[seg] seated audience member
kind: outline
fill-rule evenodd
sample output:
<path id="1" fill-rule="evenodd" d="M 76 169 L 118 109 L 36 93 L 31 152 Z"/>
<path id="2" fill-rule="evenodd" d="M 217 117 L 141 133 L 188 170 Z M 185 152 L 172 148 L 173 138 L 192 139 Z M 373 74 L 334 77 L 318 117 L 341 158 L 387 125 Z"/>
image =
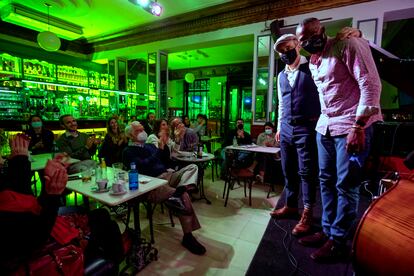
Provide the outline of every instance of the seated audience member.
<path id="1" fill-rule="evenodd" d="M 151 144 L 153 144 L 158 148 L 163 144 L 168 146 L 171 152 L 175 145 L 175 144 L 170 137 L 170 131 L 167 120 L 163 119 L 160 119 L 155 121 L 153 131 L 154 133 L 148 136 L 146 143 Z"/>
<path id="2" fill-rule="evenodd" d="M 129 123 L 130 122 L 138 121 L 137 120 L 137 116 L 133 115 L 130 117 Z"/>
<path id="3" fill-rule="evenodd" d="M 264 126 L 264 132 L 260 133 L 257 139 L 257 145 L 267 147 L 278 147 L 279 145 L 275 138 L 274 127 L 272 123 L 270 122 L 266 122 Z M 268 157 L 267 155 L 260 154 L 256 154 L 256 157 L 252 165 L 248 168 L 252 171 L 258 171 L 256 178 L 258 181 L 263 182 L 265 167 L 265 158 L 269 158 Z"/>
<path id="4" fill-rule="evenodd" d="M 153 133 L 154 121 L 155 123 L 156 118 L 155 114 L 153 112 L 149 112 L 146 117 L 146 120 L 143 120 L 141 123 L 144 127 L 146 133 L 149 135 Z"/>
<path id="5" fill-rule="evenodd" d="M 225 157 L 225 151 L 226 151 L 225 147 L 232 145 L 235 137 L 238 145 L 247 145 L 252 144 L 252 140 L 250 134 L 244 130 L 244 123 L 243 119 L 239 118 L 236 122 L 236 129 L 229 132 L 222 145 L 223 149 L 221 153 L 223 159 L 222 168 L 222 174 L 227 167 L 227 161 Z M 238 151 L 236 157 L 239 168 L 248 168 L 252 164 L 253 160 L 253 154 L 248 152 Z"/>
<path id="6" fill-rule="evenodd" d="M 71 165 L 68 169 L 69 174 L 80 172 L 81 167 L 96 167 L 96 162 L 90 159 L 96 154 L 97 145 L 99 142 L 94 136 L 90 136 L 77 130 L 78 126 L 76 120 L 70 115 L 62 115 L 59 119 L 61 126 L 65 129 L 65 133 L 62 134 L 57 141 L 57 145 L 60 151 L 67 153 L 71 157 L 83 161 Z"/>
<path id="7" fill-rule="evenodd" d="M 121 132 L 116 119 L 112 117 L 107 122 L 107 133 L 105 137 L 102 145 L 98 155 L 99 158 L 103 158 L 105 161 L 107 166 L 111 166 L 113 164 L 118 162 L 122 162 L 122 153 L 123 149 L 127 146 L 128 141 L 124 133 Z"/>
<path id="8" fill-rule="evenodd" d="M 185 127 L 180 118 L 174 118 L 171 122 L 170 124 L 171 128 L 171 137 L 174 142 L 175 142 L 175 146 L 174 150 L 184 151 L 188 151 L 190 152 L 195 151 L 199 141 L 197 134 L 191 129 Z"/>
<path id="9" fill-rule="evenodd" d="M 22 135 L 17 135 L 12 142 L 12 153 L 8 162 L 7 171 L 0 176 L 0 222 L 2 226 L 0 230 L 0 271 L 6 275 L 15 273 L 19 269 L 24 271 L 25 266 L 31 259 L 33 254 L 43 248 L 49 240 L 53 239 L 57 233 L 62 233 L 61 227 L 66 224 L 57 224 L 57 215 L 60 203 L 60 196 L 65 188 L 68 177 L 63 163 L 66 157 L 60 153 L 54 160 L 49 160 L 45 169 L 45 188 L 39 198 L 34 197 L 31 190 L 30 176 L 31 172 L 28 156 L 28 149 L 29 141 Z M 97 227 L 90 224 L 96 220 L 92 212 L 89 216 L 90 238 L 84 250 L 85 263 L 96 256 L 94 252 L 98 252 L 98 248 L 104 250 L 101 256 L 112 260 L 116 265 L 120 263 L 123 253 L 121 235 L 117 225 L 114 221 L 109 225 L 105 225 Z M 98 238 L 102 233 L 98 228 L 105 228 L 105 235 L 111 235 L 113 241 L 107 242 Z M 93 212 L 102 214 L 102 211 Z M 62 241 L 56 240 L 60 245 Z M 98 215 L 100 219 L 103 215 Z"/>
<path id="10" fill-rule="evenodd" d="M 188 115 L 183 115 L 181 118 L 183 123 L 186 128 L 190 128 L 191 126 L 191 122 Z"/>
<path id="11" fill-rule="evenodd" d="M 194 127 L 193 129 L 196 134 L 200 137 L 206 135 L 207 135 L 207 118 L 206 116 L 202 114 L 198 114 L 197 117 L 197 123 Z"/>
<path id="12" fill-rule="evenodd" d="M 123 156 L 123 160 L 124 166 L 129 167 L 132 162 L 134 162 L 140 174 L 166 179 L 169 183 L 150 192 L 148 196 L 148 201 L 158 203 L 163 202 L 170 208 L 177 213 L 184 233 L 182 244 L 185 247 L 191 252 L 198 255 L 203 255 L 206 251 L 205 247 L 198 242 L 191 233 L 201 227 L 193 209 L 189 195 L 186 191 L 188 186 L 194 186 L 197 180 L 198 169 L 196 165 L 192 164 L 176 172 L 169 169 L 167 165 L 170 161 L 170 152 L 167 145 L 163 142 L 160 143 L 158 148 L 153 144 L 144 144 L 147 139 L 147 135 L 142 125 L 138 122 L 134 122 L 126 127 L 125 133 L 130 140 L 129 145 L 124 149 Z"/>
<path id="13" fill-rule="evenodd" d="M 33 155 L 52 152 L 54 137 L 53 132 L 43 127 L 43 121 L 39 115 L 32 115 L 29 119 L 29 128 L 26 132 L 30 139 L 29 149 Z"/>

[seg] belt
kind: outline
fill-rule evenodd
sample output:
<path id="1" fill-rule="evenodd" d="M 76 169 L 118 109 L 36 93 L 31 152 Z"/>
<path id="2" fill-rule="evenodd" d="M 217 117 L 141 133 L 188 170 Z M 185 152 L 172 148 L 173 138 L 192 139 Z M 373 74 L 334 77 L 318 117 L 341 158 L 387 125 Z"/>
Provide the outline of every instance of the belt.
<path id="1" fill-rule="evenodd" d="M 313 123 L 314 123 L 319 119 L 317 118 L 310 118 L 304 119 L 306 118 L 301 118 L 299 119 L 294 119 L 288 120 L 288 124 L 293 125 L 291 126 L 306 125 Z"/>

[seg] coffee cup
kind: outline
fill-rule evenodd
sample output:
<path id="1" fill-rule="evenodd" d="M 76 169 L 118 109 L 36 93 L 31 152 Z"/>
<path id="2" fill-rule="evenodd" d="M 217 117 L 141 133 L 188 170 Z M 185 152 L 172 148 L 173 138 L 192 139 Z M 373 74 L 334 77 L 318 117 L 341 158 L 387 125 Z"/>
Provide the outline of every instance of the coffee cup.
<path id="1" fill-rule="evenodd" d="M 125 190 L 124 186 L 122 182 L 117 182 L 119 183 L 113 183 L 112 188 L 113 192 L 116 193 L 121 193 L 125 191 Z"/>
<path id="2" fill-rule="evenodd" d="M 101 180 L 97 180 L 96 182 L 99 190 L 105 190 L 107 187 L 108 180 L 106 179 L 99 179 Z"/>

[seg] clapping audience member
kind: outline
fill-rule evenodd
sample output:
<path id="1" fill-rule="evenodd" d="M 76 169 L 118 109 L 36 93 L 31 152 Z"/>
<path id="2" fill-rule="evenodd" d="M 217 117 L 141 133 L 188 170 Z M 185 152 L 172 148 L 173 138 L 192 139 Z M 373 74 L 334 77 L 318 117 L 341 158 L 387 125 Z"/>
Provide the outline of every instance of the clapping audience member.
<path id="1" fill-rule="evenodd" d="M 157 203 L 163 202 L 178 215 L 184 234 L 181 244 L 191 252 L 198 255 L 203 255 L 206 250 L 204 246 L 197 241 L 192 232 L 200 228 L 200 224 L 193 209 L 191 201 L 187 191 L 189 186 L 194 187 L 197 180 L 198 168 L 193 164 L 189 165 L 178 171 L 171 170 L 168 166 L 170 159 L 170 152 L 168 148 L 162 141 L 158 148 L 153 144 L 146 144 L 147 136 L 143 126 L 138 122 L 132 122 L 125 130 L 126 134 L 130 140 L 129 145 L 124 149 L 123 156 L 123 162 L 125 167 L 130 167 L 131 162 L 134 162 L 140 174 L 161 178 L 168 180 L 168 184 L 160 187 L 150 192 L 148 196 L 149 201 Z"/>
<path id="2" fill-rule="evenodd" d="M 118 162 L 122 162 L 122 153 L 123 149 L 127 146 L 128 141 L 126 136 L 124 132 L 121 132 L 116 119 L 112 117 L 107 122 L 107 133 L 105 137 L 102 145 L 99 151 L 98 157 L 105 160 L 107 166 L 113 166 L 111 165 Z"/>
<path id="3" fill-rule="evenodd" d="M 53 143 L 54 139 L 54 135 L 53 132 L 47 129 L 43 125 L 43 121 L 39 115 L 31 115 L 28 122 L 29 124 L 29 129 L 25 132 L 30 138 L 29 149 L 33 155 L 37 154 L 46 153 L 52 152 Z"/>
<path id="4" fill-rule="evenodd" d="M 17 135 L 12 141 L 12 153 L 5 173 L 0 176 L 0 222 L 2 226 L 0 230 L 0 271 L 6 275 L 15 273 L 18 268 L 25 270 L 25 266 L 29 261 L 35 251 L 41 249 L 55 233 L 61 233 L 62 224 L 57 225 L 57 217 L 61 195 L 65 188 L 68 178 L 65 166 L 66 155 L 59 154 L 52 160 L 48 161 L 45 170 L 45 188 L 39 197 L 35 198 L 32 193 L 30 179 L 31 171 L 28 156 L 28 139 L 22 135 Z M 97 210 L 88 215 L 91 229 L 90 240 L 85 249 L 85 264 L 94 255 L 89 252 L 98 252 L 98 248 L 103 250 L 103 255 L 117 264 L 121 261 L 123 251 L 120 232 L 116 223 L 112 221 L 103 222 L 101 218 L 99 223 L 100 227 L 105 229 L 105 234 L 112 237 L 110 244 L 98 238 L 102 230 L 95 231 L 98 227 L 91 225 L 97 215 L 102 218 L 102 210 Z"/>
<path id="5" fill-rule="evenodd" d="M 167 120 L 163 119 L 160 119 L 155 121 L 153 131 L 154 133 L 148 136 L 146 143 L 151 144 L 153 144 L 158 148 L 165 146 L 165 145 L 169 147 L 170 151 L 171 152 L 175 145 L 175 144 L 170 137 L 170 131 Z"/>
<path id="6" fill-rule="evenodd" d="M 100 142 L 94 135 L 90 136 L 77 130 L 78 127 L 76 119 L 69 115 L 62 115 L 59 119 L 61 126 L 66 130 L 59 138 L 56 143 L 60 151 L 67 153 L 71 157 L 83 161 L 74 164 L 69 167 L 68 170 L 70 174 L 80 172 L 82 167 L 96 167 L 96 162 L 90 159 L 92 159 L 96 152 L 97 146 Z"/>
<path id="7" fill-rule="evenodd" d="M 171 137 L 175 144 L 175 146 L 174 150 L 185 151 L 191 152 L 195 150 L 198 144 L 199 140 L 197 135 L 192 129 L 188 128 L 185 127 L 180 118 L 174 118 L 171 122 L 170 124 L 171 128 Z"/>

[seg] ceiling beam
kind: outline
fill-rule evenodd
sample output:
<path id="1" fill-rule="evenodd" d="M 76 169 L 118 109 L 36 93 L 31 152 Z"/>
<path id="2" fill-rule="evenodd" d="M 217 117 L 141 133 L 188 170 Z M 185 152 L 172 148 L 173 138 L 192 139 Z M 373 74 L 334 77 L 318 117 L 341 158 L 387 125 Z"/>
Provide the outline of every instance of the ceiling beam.
<path id="1" fill-rule="evenodd" d="M 88 40 L 94 52 L 107 51 L 146 43 L 213 31 L 225 28 L 229 28 L 259 22 L 318 11 L 372 1 L 372 0 L 282 0 L 277 1 L 273 0 L 240 0 L 226 3 L 193 12 L 172 17 L 149 24 L 139 26 L 135 28 Z"/>

